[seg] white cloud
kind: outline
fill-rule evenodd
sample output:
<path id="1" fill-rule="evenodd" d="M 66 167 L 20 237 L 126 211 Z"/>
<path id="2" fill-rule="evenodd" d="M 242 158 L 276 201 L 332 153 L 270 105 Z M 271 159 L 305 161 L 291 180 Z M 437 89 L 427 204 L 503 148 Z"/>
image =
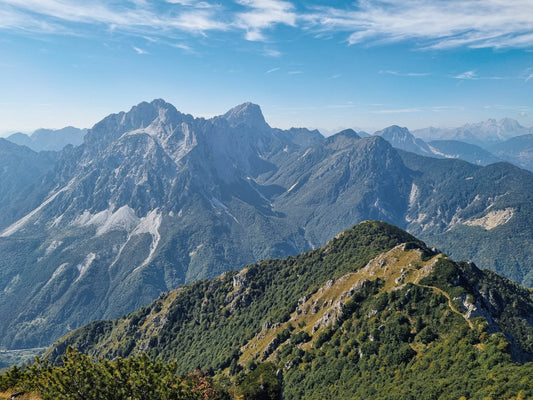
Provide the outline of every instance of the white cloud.
<path id="1" fill-rule="evenodd" d="M 194 4 L 194 0 L 166 0 L 167 3 L 176 4 L 187 6 Z"/>
<path id="2" fill-rule="evenodd" d="M 405 73 L 391 70 L 382 70 L 378 72 L 381 74 L 387 74 L 396 76 L 411 77 L 422 77 L 430 75 L 430 73 L 409 72 Z"/>
<path id="3" fill-rule="evenodd" d="M 273 73 L 274 72 L 280 70 L 280 68 L 278 67 L 274 67 L 276 68 L 273 68 L 265 72 L 267 74 Z"/>
<path id="4" fill-rule="evenodd" d="M 141 55 L 148 54 L 148 52 L 138 47 L 134 46 L 133 47 L 133 51 L 134 49 L 137 53 Z"/>
<path id="5" fill-rule="evenodd" d="M 269 57 L 279 57 L 283 54 L 279 51 L 274 49 L 269 49 L 267 48 L 263 50 L 263 55 Z"/>
<path id="6" fill-rule="evenodd" d="M 182 33 L 206 35 L 210 32 L 233 31 L 250 41 L 272 41 L 271 31 L 280 26 L 291 27 L 324 40 L 331 40 L 338 33 L 345 35 L 348 44 L 373 45 L 387 43 L 411 41 L 420 49 L 447 49 L 463 47 L 476 48 L 533 48 L 533 0 L 360 0 L 342 7 L 329 6 L 319 7 L 299 2 L 297 8 L 293 2 L 286 0 L 235 0 L 231 2 L 216 2 L 197 0 L 166 0 L 156 5 L 148 0 L 131 0 L 127 2 L 99 0 L 0 0 L 0 29 L 12 29 L 43 33 L 76 34 L 93 32 L 100 26 L 110 30 L 137 36 L 155 36 L 182 39 Z M 415 72 L 408 76 L 422 76 Z"/>
<path id="7" fill-rule="evenodd" d="M 0 28 L 10 28 L 49 33 L 65 33 L 68 29 L 69 24 L 76 23 L 71 29 L 83 30 L 82 24 L 86 24 L 85 28 L 95 25 L 107 26 L 111 31 L 119 30 L 128 33 L 138 35 L 167 35 L 174 30 L 195 33 L 201 33 L 211 30 L 229 30 L 229 23 L 216 18 L 215 8 L 205 2 L 179 1 L 181 5 L 193 5 L 193 8 L 188 8 L 180 13 L 158 12 L 150 8 L 149 3 L 139 0 L 135 2 L 135 7 L 99 0 L 89 2 L 78 0 L 0 0 L 0 6 L 4 6 L 0 11 Z"/>
<path id="8" fill-rule="evenodd" d="M 363 43 L 370 44 L 416 40 L 420 47 L 439 49 L 461 47 L 470 47 L 474 48 L 485 47 L 499 48 L 506 47 L 533 47 L 533 1 L 527 0 L 504 1 L 500 0 L 449 0 L 445 1 L 423 0 L 386 0 L 378 1 L 360 0 L 353 9 L 337 9 L 332 7 L 316 8 L 314 14 L 309 14 L 304 18 L 316 28 L 325 32 L 349 32 L 348 43 L 353 44 Z"/>
<path id="9" fill-rule="evenodd" d="M 222 31 L 228 29 L 228 26 L 224 23 L 215 19 L 212 12 L 204 10 L 196 10 L 180 14 L 177 18 L 169 19 L 166 23 L 168 27 L 172 27 L 181 30 L 191 32 L 202 33 L 209 30 Z"/>
<path id="10" fill-rule="evenodd" d="M 167 3 L 180 5 L 183 6 L 191 6 L 195 8 L 209 8 L 213 7 L 211 4 L 205 1 L 187 0 L 165 0 Z"/>
<path id="11" fill-rule="evenodd" d="M 193 53 L 194 51 L 190 46 L 180 43 L 172 43 L 171 46 L 185 51 L 188 52 Z"/>
<path id="12" fill-rule="evenodd" d="M 249 9 L 248 11 L 237 13 L 235 23 L 237 27 L 246 31 L 245 38 L 250 41 L 266 41 L 263 31 L 280 24 L 291 26 L 296 26 L 297 15 L 292 4 L 290 2 L 278 0 L 237 0 L 239 4 Z"/>
<path id="13" fill-rule="evenodd" d="M 455 76 L 454 77 L 454 78 L 459 79 L 463 79 L 468 80 L 477 79 L 477 76 L 475 71 L 471 70 L 472 71 L 467 71 Z"/>

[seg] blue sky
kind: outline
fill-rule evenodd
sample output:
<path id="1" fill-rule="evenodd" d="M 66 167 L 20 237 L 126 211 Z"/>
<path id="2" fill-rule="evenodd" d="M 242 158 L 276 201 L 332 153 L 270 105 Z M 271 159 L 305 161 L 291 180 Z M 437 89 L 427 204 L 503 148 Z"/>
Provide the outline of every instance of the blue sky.
<path id="1" fill-rule="evenodd" d="M 67 126 L 90 127 L 108 114 L 125 110 L 142 101 L 163 98 L 183 112 L 206 117 L 221 114 L 237 104 L 249 101 L 259 104 L 272 127 L 302 126 L 323 129 L 326 133 L 348 127 L 372 131 L 395 123 L 412 129 L 429 126 L 456 126 L 489 118 L 515 117 L 523 126 L 533 126 L 533 0 L 387 0 L 383 1 L 179 0 L 154 1 L 144 0 L 0 0 L 0 132 L 29 131 L 40 127 L 57 128 Z"/>

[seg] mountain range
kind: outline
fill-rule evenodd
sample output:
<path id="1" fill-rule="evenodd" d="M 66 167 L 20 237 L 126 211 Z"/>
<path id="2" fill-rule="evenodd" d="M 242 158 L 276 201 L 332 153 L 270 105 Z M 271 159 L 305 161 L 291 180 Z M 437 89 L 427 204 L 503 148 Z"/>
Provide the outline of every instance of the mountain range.
<path id="1" fill-rule="evenodd" d="M 443 130 L 432 128 L 425 130 L 417 130 L 412 133 L 405 127 L 391 126 L 374 134 L 384 138 L 397 148 L 430 157 L 460 159 L 474 164 L 483 166 L 502 161 L 506 161 L 533 172 L 533 134 L 514 136 L 521 133 L 531 131 L 531 129 L 522 127 L 514 120 L 507 119 L 499 122 L 492 120 L 485 123 L 466 125 L 466 127 L 476 127 L 476 133 L 475 140 L 471 140 L 456 132 L 462 132 L 467 128 L 463 127 L 450 130 Z M 414 135 L 421 134 L 426 137 L 426 141 Z M 429 141 L 433 137 L 438 138 Z"/>
<path id="2" fill-rule="evenodd" d="M 70 126 L 60 129 L 39 129 L 29 134 L 18 132 L 7 137 L 8 140 L 16 144 L 26 146 L 35 151 L 59 151 L 69 144 L 75 146 L 82 144 L 83 138 L 87 131 L 87 129 L 81 129 Z"/>
<path id="3" fill-rule="evenodd" d="M 116 317 L 150 303 L 161 294 L 184 283 L 214 276 L 259 260 L 296 254 L 320 247 L 339 232 L 365 219 L 385 220 L 406 229 L 456 258 L 467 258 L 523 284 L 533 285 L 533 232 L 533 174 L 503 162 L 484 167 L 453 159 L 437 159 L 399 150 L 378 135 L 362 138 L 350 129 L 326 138 L 318 132 L 302 128 L 283 130 L 269 127 L 258 106 L 247 102 L 218 117 L 203 119 L 184 114 L 161 99 L 142 103 L 125 112 L 109 115 L 87 132 L 81 146 L 68 146 L 45 161 L 36 174 L 12 193 L 0 207 L 0 304 L 4 322 L 0 328 L 0 346 L 19 348 L 47 345 L 72 329 L 97 319 Z M 46 153 L 26 153 L 29 161 Z"/>
<path id="4" fill-rule="evenodd" d="M 413 135 L 426 141 L 437 140 L 456 140 L 476 145 L 485 148 L 495 144 L 503 142 L 514 137 L 533 133 L 531 128 L 524 127 L 515 120 L 509 118 L 505 118 L 499 121 L 493 119 L 489 119 L 483 122 L 466 124 L 460 127 L 454 128 L 436 128 L 432 127 L 414 130 Z"/>
<path id="5" fill-rule="evenodd" d="M 338 235 L 321 248 L 283 259 L 264 260 L 238 271 L 228 272 L 212 280 L 202 280 L 163 294 L 148 306 L 117 319 L 98 321 L 69 333 L 43 354 L 53 364 L 59 363 L 70 345 L 94 358 L 114 359 L 145 353 L 155 360 L 178 361 L 178 372 L 184 374 L 200 369 L 222 382 L 229 377 L 241 387 L 251 385 L 254 376 L 256 386 L 274 384 L 281 388 L 282 395 L 274 397 L 244 396 L 248 399 L 262 398 L 307 399 L 340 398 L 410 399 L 427 398 L 526 398 L 532 394 L 531 374 L 533 363 L 521 364 L 533 360 L 533 292 L 491 272 L 480 270 L 471 262 L 456 262 L 400 229 L 382 222 L 366 221 Z"/>

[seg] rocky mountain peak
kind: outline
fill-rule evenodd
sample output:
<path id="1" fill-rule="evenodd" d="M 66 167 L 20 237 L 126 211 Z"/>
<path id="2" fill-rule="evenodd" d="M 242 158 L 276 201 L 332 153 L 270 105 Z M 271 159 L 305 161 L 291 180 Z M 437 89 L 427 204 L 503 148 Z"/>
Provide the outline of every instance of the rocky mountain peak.
<path id="1" fill-rule="evenodd" d="M 358 135 L 356 131 L 352 129 L 345 129 L 334 135 L 336 135 L 343 136 L 349 138 L 360 139 L 361 137 L 362 136 Z"/>
<path id="2" fill-rule="evenodd" d="M 375 133 L 375 135 L 378 135 L 389 141 L 403 141 L 412 140 L 413 136 L 406 127 L 400 127 L 396 125 L 391 126 L 386 128 L 382 130 Z"/>
<path id="3" fill-rule="evenodd" d="M 230 125 L 235 126 L 242 124 L 247 125 L 254 129 L 262 129 L 270 127 L 265 120 L 260 107 L 256 104 L 250 102 L 246 102 L 231 109 L 226 113 L 223 116 L 228 122 Z"/>
<path id="4" fill-rule="evenodd" d="M 134 130 L 146 128 L 156 122 L 160 125 L 162 123 L 169 123 L 178 124 L 186 120 L 192 120 L 192 117 L 181 113 L 172 105 L 166 102 L 162 99 L 157 99 L 150 102 L 142 102 L 133 107 L 127 112 L 123 111 L 117 114 L 111 114 L 96 124 L 88 132 L 85 139 L 86 144 L 91 148 L 98 151 L 108 146 L 125 133 Z"/>
<path id="5" fill-rule="evenodd" d="M 380 136 L 397 148 L 419 154 L 426 155 L 432 154 L 432 153 L 427 144 L 423 140 L 415 138 L 413 134 L 405 127 L 400 127 L 395 124 L 380 131 L 375 132 L 374 136 Z"/>
<path id="6" fill-rule="evenodd" d="M 360 139 L 360 136 L 352 129 L 346 129 L 326 138 L 324 143 L 328 146 L 333 148 L 340 149 L 340 148 L 352 145 L 356 140 Z"/>

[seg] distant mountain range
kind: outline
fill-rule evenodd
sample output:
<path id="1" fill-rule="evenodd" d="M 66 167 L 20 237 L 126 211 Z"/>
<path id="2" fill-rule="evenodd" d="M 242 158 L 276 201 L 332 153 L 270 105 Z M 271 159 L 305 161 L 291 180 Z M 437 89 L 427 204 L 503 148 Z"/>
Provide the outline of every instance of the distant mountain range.
<path id="1" fill-rule="evenodd" d="M 115 317 L 134 310 L 181 284 L 218 275 L 264 258 L 283 257 L 320 247 L 339 232 L 365 219 L 384 220 L 406 229 L 454 257 L 472 259 L 482 267 L 490 268 L 526 285 L 533 285 L 533 174 L 503 162 L 484 167 L 453 159 L 438 159 L 398 150 L 380 136 L 362 138 L 350 129 L 324 139 L 320 132 L 303 129 L 282 130 L 269 127 L 257 105 L 246 103 L 209 120 L 184 114 L 162 100 L 141 103 L 127 112 L 109 115 L 88 131 L 81 146 L 69 146 L 42 163 L 38 172 L 8 196 L 0 208 L 0 307 L 4 322 L 0 327 L 0 345 L 12 348 L 46 345 L 72 329 L 96 319 Z M 43 155 L 14 148 L 28 164 Z M 7 169 L 5 183 L 15 180 L 16 168 Z"/>
<path id="2" fill-rule="evenodd" d="M 497 162 L 506 161 L 523 168 L 533 171 L 533 134 L 521 134 L 525 132 L 531 132 L 531 128 L 523 128 L 516 120 L 505 119 L 498 122 L 490 120 L 483 123 L 466 125 L 462 127 L 453 129 L 444 129 L 430 128 L 411 132 L 406 128 L 391 126 L 374 134 L 384 138 L 397 148 L 422 155 L 440 158 L 454 158 L 464 160 L 477 165 L 487 165 Z M 425 140 L 416 136 L 422 136 Z"/>
<path id="3" fill-rule="evenodd" d="M 284 259 L 265 260 L 239 271 L 233 271 L 211 280 L 203 280 L 163 294 L 149 305 L 118 319 L 94 322 L 70 333 L 52 346 L 44 355 L 53 363 L 58 364 L 68 345 L 77 348 L 94 358 L 114 359 L 146 353 L 153 359 L 177 362 L 179 373 L 189 373 L 196 369 L 242 384 L 262 370 L 256 386 L 278 381 L 285 399 L 361 398 L 370 399 L 473 398 L 519 398 L 532 390 L 533 363 L 519 364 L 533 360 L 533 305 L 531 291 L 489 271 L 481 271 L 473 263 L 453 261 L 402 230 L 382 222 L 366 221 L 338 235 L 321 248 Z M 282 398 L 255 395 L 246 398 Z M 264 370 L 270 364 L 271 378 Z"/>
<path id="4" fill-rule="evenodd" d="M 6 139 L 16 144 L 26 146 L 35 151 L 61 151 L 65 146 L 69 145 L 77 146 L 83 143 L 83 136 L 87 133 L 87 129 L 80 129 L 69 126 L 58 130 L 48 129 L 39 129 L 30 134 L 27 134 L 18 132 L 11 135 Z"/>
<path id="5" fill-rule="evenodd" d="M 495 155 L 504 160 L 512 163 L 528 170 L 533 171 L 533 134 L 528 134 L 511 138 L 504 142 L 494 145 L 489 148 Z"/>
<path id="6" fill-rule="evenodd" d="M 492 119 L 477 123 L 466 124 L 457 128 L 436 128 L 432 127 L 428 128 L 414 130 L 413 135 L 426 141 L 437 140 L 456 140 L 480 146 L 480 147 L 487 148 L 494 144 L 503 142 L 514 137 L 533 133 L 531 128 L 522 127 L 516 120 L 505 118 L 499 121 Z"/>

